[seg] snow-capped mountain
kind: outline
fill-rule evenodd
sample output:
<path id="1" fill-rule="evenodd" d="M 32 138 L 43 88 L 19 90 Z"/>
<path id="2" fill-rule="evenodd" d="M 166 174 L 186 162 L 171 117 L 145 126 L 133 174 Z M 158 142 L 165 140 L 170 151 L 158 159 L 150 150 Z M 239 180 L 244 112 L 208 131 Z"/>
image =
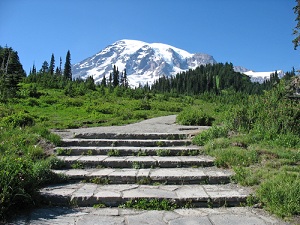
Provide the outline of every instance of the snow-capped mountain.
<path id="1" fill-rule="evenodd" d="M 256 72 L 249 70 L 251 71 L 242 72 L 245 74 L 249 76 L 252 82 L 255 82 L 262 83 L 266 80 L 270 79 L 270 75 L 275 73 L 277 71 L 263 72 Z M 284 76 L 284 72 L 282 70 L 278 70 L 277 73 L 278 73 L 278 77 L 281 78 Z"/>
<path id="2" fill-rule="evenodd" d="M 215 59 L 209 55 L 200 53 L 192 54 L 186 51 L 166 44 L 158 43 L 149 43 L 133 40 L 120 40 L 108 46 L 103 50 L 93 56 L 86 59 L 72 66 L 73 78 L 77 78 L 79 77 L 84 79 L 92 75 L 96 83 L 101 81 L 104 75 L 107 79 L 113 69 L 113 65 L 117 66 L 119 71 L 122 72 L 125 68 L 128 77 L 129 83 L 132 86 L 143 85 L 147 83 L 151 84 L 162 75 L 169 76 L 189 69 L 193 69 L 201 65 L 212 64 L 216 63 Z"/>
<path id="3" fill-rule="evenodd" d="M 109 75 L 113 69 L 113 65 L 117 66 L 119 71 L 123 72 L 125 68 L 130 86 L 138 86 L 139 84 L 143 85 L 147 83 L 151 84 L 162 75 L 170 76 L 189 69 L 195 69 L 197 66 L 217 63 L 213 56 L 201 53 L 192 54 L 184 50 L 166 44 L 158 43 L 148 43 L 140 41 L 123 39 L 108 46 L 98 53 L 72 66 L 73 78 L 81 78 L 85 79 L 89 76 L 93 76 L 95 82 L 101 82 L 104 75 L 108 79 Z M 269 79 L 270 75 L 276 71 L 266 72 L 255 72 L 240 66 L 234 66 L 234 70 L 245 74 L 249 76 L 253 82 L 257 82 L 262 83 L 265 79 Z M 280 78 L 284 75 L 283 71 L 279 70 L 278 73 Z"/>
<path id="4" fill-rule="evenodd" d="M 258 72 L 250 70 L 240 66 L 234 66 L 234 71 L 242 73 L 250 77 L 251 81 L 254 82 L 262 83 L 266 80 L 270 79 L 270 75 L 275 73 L 277 71 L 263 72 Z M 278 73 L 278 77 L 281 78 L 284 76 L 284 71 L 280 70 L 278 70 L 277 73 Z"/>

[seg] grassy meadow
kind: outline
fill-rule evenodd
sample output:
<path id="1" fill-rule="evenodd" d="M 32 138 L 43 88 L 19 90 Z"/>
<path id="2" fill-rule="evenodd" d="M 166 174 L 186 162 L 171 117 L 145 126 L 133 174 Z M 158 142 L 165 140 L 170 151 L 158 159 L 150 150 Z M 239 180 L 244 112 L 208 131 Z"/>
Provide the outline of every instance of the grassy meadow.
<path id="1" fill-rule="evenodd" d="M 61 129 L 98 126 L 111 126 L 131 123 L 155 117 L 174 114 L 178 114 L 177 123 L 189 125 L 209 125 L 213 127 L 193 138 L 194 144 L 205 146 L 205 154 L 216 156 L 216 165 L 225 168 L 232 168 L 235 172 L 234 181 L 242 185 L 251 186 L 256 190 L 256 195 L 249 199 L 249 204 L 264 208 L 282 218 L 292 218 L 300 214 L 300 132 L 299 123 L 300 119 L 299 102 L 285 98 L 285 91 L 283 82 L 276 87 L 262 95 L 250 95 L 228 90 L 218 95 L 206 93 L 198 96 L 190 96 L 153 93 L 146 89 L 125 89 L 118 87 L 113 89 L 100 87 L 82 94 L 71 96 L 62 89 L 46 89 L 36 85 L 22 83 L 19 92 L 19 98 L 12 98 L 0 104 L 0 221 L 11 215 L 11 210 L 38 204 L 38 189 L 44 185 L 64 179 L 51 173 L 51 167 L 59 163 L 51 153 L 51 148 L 60 143 L 60 138 L 49 131 L 51 129 Z"/>

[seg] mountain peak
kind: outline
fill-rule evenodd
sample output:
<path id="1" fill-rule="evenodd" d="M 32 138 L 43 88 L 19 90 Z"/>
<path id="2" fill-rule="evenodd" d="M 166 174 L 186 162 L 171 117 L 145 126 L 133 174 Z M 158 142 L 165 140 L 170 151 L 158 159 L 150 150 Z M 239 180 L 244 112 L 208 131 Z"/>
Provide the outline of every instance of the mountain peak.
<path id="1" fill-rule="evenodd" d="M 186 51 L 167 44 L 159 43 L 148 43 L 138 40 L 122 39 L 108 46 L 93 56 L 86 59 L 72 66 L 74 78 L 86 78 L 92 75 L 96 82 L 100 82 L 104 76 L 108 77 L 112 70 L 112 66 L 116 65 L 120 71 L 126 70 L 130 86 L 137 86 L 141 83 L 143 85 L 147 83 L 151 84 L 162 75 L 171 76 L 183 71 L 196 68 L 197 66 L 216 63 L 213 57 L 209 55 L 200 53 L 192 54 Z"/>
<path id="2" fill-rule="evenodd" d="M 167 44 L 159 43 L 149 43 L 137 40 L 123 39 L 117 41 L 94 55 L 72 66 L 73 78 L 81 78 L 86 79 L 88 76 L 92 76 L 96 82 L 101 82 L 104 76 L 108 79 L 109 75 L 113 69 L 113 65 L 117 66 L 120 72 L 126 70 L 129 83 L 130 86 L 138 86 L 139 84 L 143 85 L 147 83 L 151 85 L 155 80 L 162 76 L 171 76 L 189 69 L 194 69 L 201 65 L 212 64 L 216 63 L 215 59 L 210 55 L 202 53 L 197 53 L 193 54 L 181 49 Z M 243 67 L 235 66 L 235 71 L 243 73 L 251 77 L 251 80 L 260 83 L 269 78 L 272 72 L 254 72 Z M 283 76 L 283 72 L 278 70 L 280 76 Z"/>

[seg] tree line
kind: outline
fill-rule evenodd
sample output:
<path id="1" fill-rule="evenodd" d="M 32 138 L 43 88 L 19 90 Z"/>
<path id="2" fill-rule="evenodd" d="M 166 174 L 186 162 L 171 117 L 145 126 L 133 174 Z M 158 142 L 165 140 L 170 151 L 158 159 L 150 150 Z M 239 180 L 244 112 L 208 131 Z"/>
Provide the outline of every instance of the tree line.
<path id="1" fill-rule="evenodd" d="M 59 65 L 55 67 L 55 57 L 52 53 L 49 63 L 45 60 L 38 71 L 34 63 L 27 77 L 19 60 L 18 53 L 11 48 L 6 47 L 4 48 L 0 47 L 0 101 L 13 97 L 17 97 L 20 82 L 32 84 L 36 84 L 44 88 L 64 89 L 66 95 L 71 96 L 83 95 L 91 90 L 95 90 L 98 85 L 102 91 L 107 87 L 111 92 L 118 87 L 118 92 L 130 89 L 126 69 L 121 73 L 116 65 L 112 65 L 112 71 L 108 77 L 104 76 L 100 83 L 96 84 L 92 76 L 87 77 L 85 80 L 81 78 L 72 79 L 71 56 L 70 51 L 67 52 L 63 69 L 62 66 L 62 58 L 59 59 Z M 261 94 L 265 90 L 270 90 L 273 86 L 279 82 L 278 72 L 276 72 L 270 76 L 270 79 L 265 81 L 261 84 L 255 82 L 251 82 L 250 77 L 238 72 L 235 72 L 232 63 L 218 63 L 214 64 L 202 65 L 194 69 L 182 72 L 170 77 L 162 76 L 150 86 L 148 84 L 135 89 L 142 89 L 147 92 L 158 93 L 164 93 L 180 95 L 199 95 L 205 93 L 211 93 L 217 95 L 221 94 L 223 90 L 229 89 L 237 92 L 241 92 L 249 94 Z M 285 79 L 295 76 L 295 69 L 286 73 Z"/>
<path id="2" fill-rule="evenodd" d="M 277 71 L 271 75 L 269 80 L 266 80 L 261 84 L 257 82 L 251 82 L 250 77 L 244 74 L 234 71 L 232 63 L 219 63 L 215 64 L 201 65 L 195 69 L 191 69 L 187 71 L 182 72 L 170 77 L 163 76 L 154 82 L 150 89 L 162 93 L 173 93 L 187 95 L 197 95 L 205 93 L 209 93 L 220 94 L 222 90 L 231 89 L 237 92 L 243 92 L 249 94 L 261 94 L 263 90 L 267 90 L 271 89 L 274 84 L 278 83 L 279 79 Z"/>

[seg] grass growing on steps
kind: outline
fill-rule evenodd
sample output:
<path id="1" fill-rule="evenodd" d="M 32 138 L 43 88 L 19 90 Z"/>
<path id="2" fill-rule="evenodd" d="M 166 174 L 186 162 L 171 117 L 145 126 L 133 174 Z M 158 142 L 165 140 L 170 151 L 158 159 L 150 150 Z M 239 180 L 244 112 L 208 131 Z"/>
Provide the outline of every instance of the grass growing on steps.
<path id="1" fill-rule="evenodd" d="M 144 198 L 140 199 L 130 200 L 123 204 L 118 207 L 123 208 L 132 208 L 142 210 L 173 210 L 179 207 L 174 203 L 166 199 L 158 200 L 160 199 L 142 199 Z"/>

